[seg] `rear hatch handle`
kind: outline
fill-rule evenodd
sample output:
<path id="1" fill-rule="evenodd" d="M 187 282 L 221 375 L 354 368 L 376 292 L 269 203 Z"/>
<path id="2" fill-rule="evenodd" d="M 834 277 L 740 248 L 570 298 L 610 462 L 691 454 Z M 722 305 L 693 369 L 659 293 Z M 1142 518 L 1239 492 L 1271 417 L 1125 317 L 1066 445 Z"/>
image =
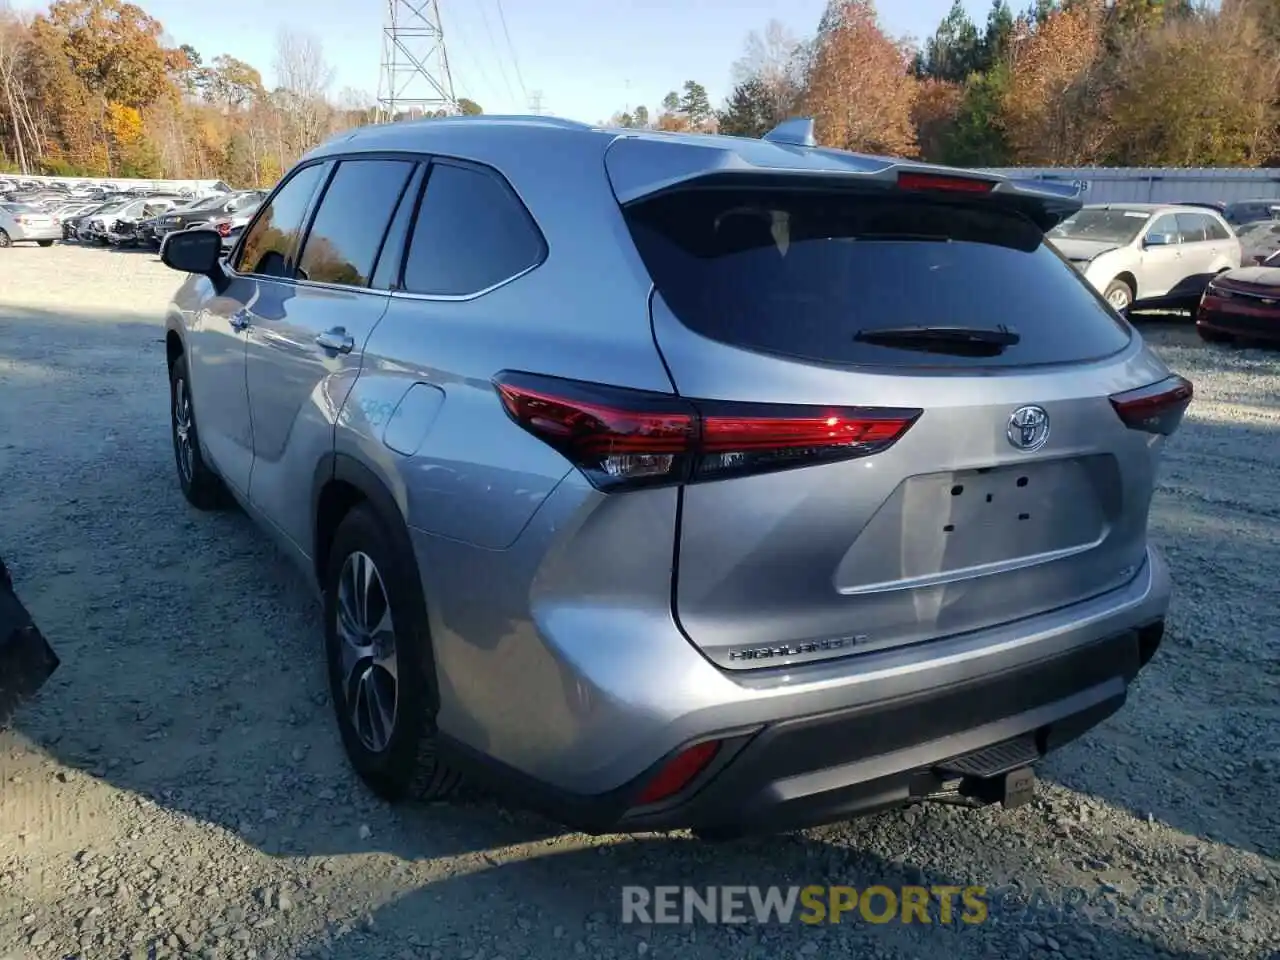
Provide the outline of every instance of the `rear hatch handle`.
<path id="1" fill-rule="evenodd" d="M 971 356 L 993 356 L 1020 342 L 1020 335 L 1013 329 L 1005 325 L 989 328 L 920 325 L 880 328 L 859 331 L 853 338 L 861 342 L 910 350 Z"/>

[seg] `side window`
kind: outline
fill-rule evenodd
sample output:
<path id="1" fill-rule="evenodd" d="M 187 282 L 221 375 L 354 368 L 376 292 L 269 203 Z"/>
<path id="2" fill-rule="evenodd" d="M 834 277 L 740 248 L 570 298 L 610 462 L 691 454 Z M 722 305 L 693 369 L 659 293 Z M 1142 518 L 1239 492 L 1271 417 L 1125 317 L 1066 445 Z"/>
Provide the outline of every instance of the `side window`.
<path id="1" fill-rule="evenodd" d="M 538 264 L 546 254 L 542 235 L 522 202 L 496 173 L 448 163 L 433 163 L 409 247 L 404 276 L 404 289 L 409 292 L 443 296 L 463 296 L 482 292 Z"/>
<path id="2" fill-rule="evenodd" d="M 1190 243 L 1201 242 L 1207 239 L 1205 228 L 1205 218 L 1199 214 L 1179 213 L 1176 217 L 1180 234 L 1183 243 Z"/>
<path id="3" fill-rule="evenodd" d="M 1169 243 L 1178 243 L 1180 232 L 1176 217 L 1172 214 L 1166 214 L 1155 219 L 1148 230 L 1147 236 L 1162 235 L 1167 237 Z"/>
<path id="4" fill-rule="evenodd" d="M 1219 241 L 1231 239 L 1231 235 L 1226 227 L 1218 218 L 1211 216 L 1205 216 L 1206 226 L 1208 239 L 1215 241 Z"/>
<path id="5" fill-rule="evenodd" d="M 405 160 L 341 160 L 323 196 L 301 253 L 297 273 L 298 279 L 362 287 L 367 286 L 385 233 L 406 183 L 414 168 L 414 162 Z"/>
<path id="6" fill-rule="evenodd" d="M 286 277 L 289 256 L 296 244 L 312 196 L 326 168 L 325 164 L 314 164 L 295 173 L 265 208 L 245 237 L 235 268 L 240 272 L 276 277 Z"/>

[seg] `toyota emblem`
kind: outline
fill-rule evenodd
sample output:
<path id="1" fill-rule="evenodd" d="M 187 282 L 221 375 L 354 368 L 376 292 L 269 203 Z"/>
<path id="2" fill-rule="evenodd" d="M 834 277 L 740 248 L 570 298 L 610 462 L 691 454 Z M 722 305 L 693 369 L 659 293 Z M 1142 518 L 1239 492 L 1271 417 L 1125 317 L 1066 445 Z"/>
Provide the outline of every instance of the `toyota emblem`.
<path id="1" fill-rule="evenodd" d="M 1010 416 L 1007 429 L 1007 439 L 1013 447 L 1025 451 L 1035 451 L 1044 446 L 1048 439 L 1050 430 L 1049 414 L 1041 407 L 1036 405 L 1027 405 L 1018 408 Z"/>

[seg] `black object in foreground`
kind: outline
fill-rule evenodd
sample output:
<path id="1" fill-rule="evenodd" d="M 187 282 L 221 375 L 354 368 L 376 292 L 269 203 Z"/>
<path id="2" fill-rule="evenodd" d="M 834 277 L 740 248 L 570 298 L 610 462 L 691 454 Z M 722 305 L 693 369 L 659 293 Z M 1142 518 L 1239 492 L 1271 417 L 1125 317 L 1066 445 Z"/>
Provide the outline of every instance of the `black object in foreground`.
<path id="1" fill-rule="evenodd" d="M 32 697 L 49 679 L 60 664 L 59 659 L 34 623 L 29 613 L 14 591 L 11 576 L 0 558 L 0 730 L 5 728 L 21 705 Z"/>

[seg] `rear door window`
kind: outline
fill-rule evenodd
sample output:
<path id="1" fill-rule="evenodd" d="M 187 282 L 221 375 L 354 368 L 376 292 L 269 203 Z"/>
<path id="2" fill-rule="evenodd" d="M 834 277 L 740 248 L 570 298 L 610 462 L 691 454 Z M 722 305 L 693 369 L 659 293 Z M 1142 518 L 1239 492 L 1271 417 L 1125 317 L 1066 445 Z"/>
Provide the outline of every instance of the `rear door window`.
<path id="1" fill-rule="evenodd" d="M 341 161 L 325 190 L 299 259 L 297 278 L 303 280 L 361 287 L 367 286 L 389 222 L 415 164 L 408 160 L 355 159 Z"/>
<path id="2" fill-rule="evenodd" d="M 711 339 L 757 351 L 825 363 L 883 366 L 1016 366 L 1077 362 L 1109 356 L 1129 344 L 1131 332 L 1028 220 L 981 203 L 947 203 L 920 197 L 803 191 L 694 189 L 666 194 L 629 207 L 625 215 L 638 250 L 661 296 L 683 324 Z M 994 357 L 925 353 L 858 340 L 859 332 L 902 326 L 939 326 L 990 329 L 1003 325 L 1018 333 L 1019 341 Z"/>

